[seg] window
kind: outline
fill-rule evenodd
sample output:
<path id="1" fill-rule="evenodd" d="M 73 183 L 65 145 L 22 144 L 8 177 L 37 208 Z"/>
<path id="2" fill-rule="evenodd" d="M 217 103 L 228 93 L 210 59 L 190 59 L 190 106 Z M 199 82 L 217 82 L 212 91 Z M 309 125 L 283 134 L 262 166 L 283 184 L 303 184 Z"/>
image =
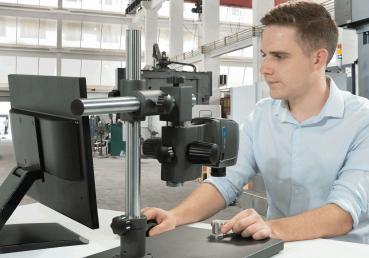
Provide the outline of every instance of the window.
<path id="1" fill-rule="evenodd" d="M 58 0 L 39 0 L 40 4 L 40 6 L 48 6 L 57 7 L 58 3 Z"/>
<path id="2" fill-rule="evenodd" d="M 77 59 L 62 59 L 61 64 L 61 75 L 64 76 L 80 77 L 81 73 L 81 60 Z"/>
<path id="3" fill-rule="evenodd" d="M 57 36 L 57 21 L 55 20 L 40 20 L 39 29 L 39 45 L 54 46 L 56 46 Z"/>
<path id="4" fill-rule="evenodd" d="M 16 57 L 14 56 L 0 56 L 0 83 L 8 83 L 8 75 L 16 73 Z"/>
<path id="5" fill-rule="evenodd" d="M 81 24 L 80 22 L 70 21 L 63 21 L 62 38 L 62 46 L 65 47 L 80 47 L 81 45 Z"/>
<path id="6" fill-rule="evenodd" d="M 18 24 L 17 39 L 17 43 L 20 44 L 34 45 L 38 45 L 38 39 L 39 23 L 39 19 L 23 18 L 18 18 Z"/>
<path id="7" fill-rule="evenodd" d="M 17 3 L 17 0 L 1 0 L 1 2 L 6 3 Z"/>
<path id="8" fill-rule="evenodd" d="M 54 58 L 39 58 L 39 75 L 49 75 L 53 76 L 57 75 L 56 68 L 56 59 Z"/>
<path id="9" fill-rule="evenodd" d="M 253 68 L 251 67 L 246 67 L 245 70 L 244 76 L 243 85 L 253 85 Z"/>
<path id="10" fill-rule="evenodd" d="M 114 86 L 116 82 L 115 75 L 116 69 L 120 67 L 121 67 L 122 63 L 121 61 L 102 61 L 101 78 L 101 86 Z"/>
<path id="11" fill-rule="evenodd" d="M 17 0 L 18 4 L 34 5 L 38 6 L 39 4 L 39 0 L 19 0 L 18 1 Z"/>
<path id="12" fill-rule="evenodd" d="M 82 4 L 81 0 L 63 0 L 63 8 L 69 8 L 80 9 L 82 6 Z"/>
<path id="13" fill-rule="evenodd" d="M 81 47 L 84 48 L 100 48 L 101 46 L 101 29 L 102 25 L 101 24 L 84 22 L 82 25 L 82 34 Z"/>
<path id="14" fill-rule="evenodd" d="M 17 62 L 16 73 L 19 74 L 26 74 L 37 75 L 38 73 L 38 58 L 36 57 L 17 57 Z"/>
<path id="15" fill-rule="evenodd" d="M 0 43 L 13 44 L 17 43 L 16 42 L 16 17 L 10 17 L 2 16 L 4 17 L 0 17 Z"/>
<path id="16" fill-rule="evenodd" d="M 101 0 L 82 0 L 82 9 L 99 10 L 101 10 L 101 4 L 102 6 Z"/>
<path id="17" fill-rule="evenodd" d="M 102 3 L 102 10 L 105 11 L 109 11 L 114 12 L 121 11 L 122 9 L 122 1 L 120 0 L 103 0 Z"/>
<path id="18" fill-rule="evenodd" d="M 252 58 L 253 56 L 253 46 L 248 47 L 243 49 L 243 54 L 241 54 L 245 57 L 249 57 Z"/>
<path id="19" fill-rule="evenodd" d="M 88 86 L 99 86 L 100 84 L 101 70 L 101 60 L 82 60 L 81 71 L 81 77 L 86 77 L 86 82 Z"/>
<path id="20" fill-rule="evenodd" d="M 122 29 L 120 24 L 103 24 L 102 27 L 102 37 L 101 48 L 108 49 L 119 49 L 121 44 L 120 39 L 121 41 L 121 29 Z"/>

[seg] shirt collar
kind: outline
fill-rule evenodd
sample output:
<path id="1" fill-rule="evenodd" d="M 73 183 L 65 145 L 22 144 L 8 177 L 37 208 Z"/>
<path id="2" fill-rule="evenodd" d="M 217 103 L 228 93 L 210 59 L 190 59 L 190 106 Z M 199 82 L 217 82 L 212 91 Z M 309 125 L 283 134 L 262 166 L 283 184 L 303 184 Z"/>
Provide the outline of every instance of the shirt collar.
<path id="1" fill-rule="evenodd" d="M 344 101 L 341 90 L 337 87 L 334 81 L 329 77 L 327 77 L 327 81 L 330 86 L 330 90 L 328 98 L 319 115 L 315 116 L 304 121 L 304 123 L 313 120 L 316 122 L 321 120 L 322 118 L 326 117 L 343 118 L 344 112 Z M 288 122 L 296 124 L 297 122 L 290 113 L 288 103 L 286 100 L 275 100 L 274 115 L 278 116 L 281 122 Z"/>

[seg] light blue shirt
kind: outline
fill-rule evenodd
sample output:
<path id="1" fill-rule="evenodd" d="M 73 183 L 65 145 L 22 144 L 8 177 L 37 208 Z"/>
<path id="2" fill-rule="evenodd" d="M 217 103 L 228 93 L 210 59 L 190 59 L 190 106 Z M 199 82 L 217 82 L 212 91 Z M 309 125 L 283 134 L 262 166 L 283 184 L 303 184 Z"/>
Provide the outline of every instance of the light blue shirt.
<path id="1" fill-rule="evenodd" d="M 247 122 L 240 127 L 240 140 L 238 160 L 236 165 L 227 169 L 227 176 L 223 178 L 210 177 L 206 182 L 214 185 L 223 196 L 227 205 L 233 201 L 242 193 L 243 187 L 255 173 L 260 172 L 263 177 L 267 193 L 268 208 L 267 219 L 272 219 L 291 216 L 331 203 L 336 204 L 351 214 L 353 221 L 353 230 L 348 234 L 339 238 L 349 241 L 369 243 L 369 214 L 368 210 L 369 194 L 369 100 L 338 89 L 331 79 L 329 97 L 319 115 L 310 118 L 300 123 L 292 117 L 285 100 L 264 99 L 257 103 L 255 110 L 248 118 Z"/>

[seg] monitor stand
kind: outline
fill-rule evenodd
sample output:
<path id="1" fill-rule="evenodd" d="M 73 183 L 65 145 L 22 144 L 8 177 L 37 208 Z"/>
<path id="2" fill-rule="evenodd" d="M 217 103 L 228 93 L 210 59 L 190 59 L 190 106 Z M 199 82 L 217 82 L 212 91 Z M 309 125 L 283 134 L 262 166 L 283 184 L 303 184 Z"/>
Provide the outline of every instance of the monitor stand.
<path id="1" fill-rule="evenodd" d="M 36 169 L 15 167 L 11 172 L 0 187 L 0 253 L 14 252 L 38 249 L 64 246 L 71 245 L 86 244 L 89 242 L 80 236 L 56 223 L 22 224 L 5 224 L 29 189 L 35 181 L 43 179 L 43 171 Z"/>
<path id="2" fill-rule="evenodd" d="M 0 232 L 0 253 L 5 253 L 25 251 L 39 249 L 58 247 L 75 245 L 88 244 L 88 240 L 71 231 L 57 223 L 35 223 L 31 224 L 8 224 L 3 227 Z"/>

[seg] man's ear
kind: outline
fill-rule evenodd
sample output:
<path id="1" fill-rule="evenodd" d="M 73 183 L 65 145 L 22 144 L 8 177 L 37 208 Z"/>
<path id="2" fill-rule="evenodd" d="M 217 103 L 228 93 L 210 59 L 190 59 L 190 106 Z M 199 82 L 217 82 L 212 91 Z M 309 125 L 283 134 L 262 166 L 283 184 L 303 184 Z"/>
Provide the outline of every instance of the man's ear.
<path id="1" fill-rule="evenodd" d="M 323 48 L 316 50 L 313 55 L 313 64 L 316 69 L 317 70 L 321 70 L 324 66 L 324 68 L 326 67 L 329 60 L 328 59 L 329 54 L 327 49 Z"/>

